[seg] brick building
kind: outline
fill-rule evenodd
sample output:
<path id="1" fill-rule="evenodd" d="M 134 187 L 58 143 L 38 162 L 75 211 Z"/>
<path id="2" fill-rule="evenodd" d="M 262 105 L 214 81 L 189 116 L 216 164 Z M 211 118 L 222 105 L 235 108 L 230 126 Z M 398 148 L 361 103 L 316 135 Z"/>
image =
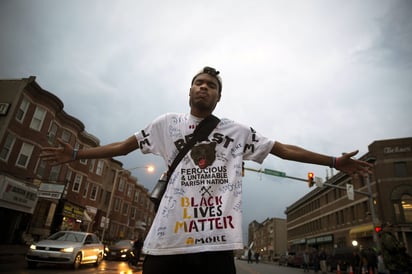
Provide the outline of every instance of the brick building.
<path id="1" fill-rule="evenodd" d="M 274 259 L 278 257 L 287 250 L 286 227 L 286 220 L 279 218 L 268 218 L 261 223 L 254 221 L 249 224 L 249 245 L 253 248 L 254 252 L 258 252 L 263 260 L 273 261 Z M 250 245 L 252 243 L 254 245 Z"/>
<path id="2" fill-rule="evenodd" d="M 373 174 L 366 177 L 352 178 L 343 173 L 339 173 L 324 182 L 333 186 L 318 187 L 286 208 L 287 222 L 287 236 L 289 249 L 295 251 L 304 251 L 307 247 L 324 248 L 331 253 L 335 247 L 350 247 L 357 242 L 358 248 L 379 247 L 379 237 L 374 230 L 374 226 L 392 224 L 392 230 L 400 241 L 404 243 L 410 254 L 412 250 L 412 137 L 396 139 L 375 141 L 368 146 L 368 152 L 360 158 L 374 163 Z M 347 199 L 346 184 L 352 184 L 355 191 L 353 200 Z"/>
<path id="3" fill-rule="evenodd" d="M 58 97 L 40 87 L 33 76 L 28 78 L 5 80 L 0 80 L 0 220 L 4 221 L 0 229 L 0 243 L 14 243 L 26 241 L 31 238 L 43 238 L 55 231 L 64 229 L 81 230 L 105 234 L 105 239 L 132 238 L 140 234 L 144 237 L 154 217 L 154 209 L 147 191 L 130 172 L 122 168 L 122 163 L 113 159 L 82 160 L 63 165 L 51 166 L 39 158 L 42 147 L 58 145 L 57 137 L 77 148 L 83 148 L 99 146 L 99 139 L 87 132 L 82 122 L 63 111 L 64 104 Z"/>

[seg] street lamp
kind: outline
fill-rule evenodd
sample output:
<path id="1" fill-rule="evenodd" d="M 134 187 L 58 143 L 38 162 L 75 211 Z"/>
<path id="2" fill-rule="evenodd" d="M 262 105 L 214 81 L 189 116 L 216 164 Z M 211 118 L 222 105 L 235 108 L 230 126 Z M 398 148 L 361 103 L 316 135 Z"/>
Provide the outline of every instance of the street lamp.
<path id="1" fill-rule="evenodd" d="M 104 224 L 101 239 L 102 242 L 104 239 L 105 233 L 107 228 L 109 224 L 110 219 L 109 219 L 111 211 L 114 195 L 114 194 L 116 187 L 116 183 L 118 179 L 120 173 L 121 173 L 137 169 L 142 168 L 146 169 L 149 173 L 153 173 L 155 169 L 153 165 L 149 165 L 145 166 L 140 166 L 127 169 L 116 169 L 115 174 L 112 186 L 112 190 L 110 196 L 108 208 L 106 213 L 105 216 Z"/>

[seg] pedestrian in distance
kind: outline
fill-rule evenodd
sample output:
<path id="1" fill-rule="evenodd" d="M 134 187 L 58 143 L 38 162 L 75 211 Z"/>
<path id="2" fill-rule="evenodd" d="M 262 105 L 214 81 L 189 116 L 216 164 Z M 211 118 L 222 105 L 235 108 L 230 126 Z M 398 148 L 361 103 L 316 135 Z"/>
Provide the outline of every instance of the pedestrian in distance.
<path id="1" fill-rule="evenodd" d="M 252 250 L 250 249 L 248 249 L 248 263 L 253 263 L 252 254 Z"/>
<path id="2" fill-rule="evenodd" d="M 143 251 L 146 255 L 143 265 L 143 274 L 166 273 L 221 273 L 230 274 L 236 272 L 234 261 L 233 250 L 243 249 L 242 216 L 242 186 L 242 164 L 246 159 L 260 163 L 270 154 L 288 160 L 331 167 L 351 175 L 369 172 L 371 167 L 369 163 L 352 158 L 358 151 L 349 152 L 338 157 L 334 157 L 310 151 L 295 145 L 287 144 L 267 138 L 253 128 L 226 118 L 221 118 L 216 126 L 207 137 L 196 143 L 178 164 L 173 173 L 169 174 L 167 188 L 160 202 L 157 212 L 144 243 Z M 125 140 L 97 147 L 73 149 L 73 145 L 60 140 L 60 147 L 48 147 L 43 149 L 41 157 L 52 164 L 62 164 L 81 159 L 94 159 L 114 157 L 127 154 L 138 149 L 145 153 L 160 155 L 164 160 L 167 166 L 171 165 L 178 153 L 193 136 L 196 127 L 211 116 L 222 95 L 222 80 L 219 71 L 211 67 L 203 67 L 192 79 L 189 91 L 190 113 L 169 113 L 162 115 Z"/>
<path id="3" fill-rule="evenodd" d="M 143 248 L 143 243 L 144 243 L 141 237 L 139 236 L 134 240 L 133 245 L 133 253 L 130 259 L 130 262 L 132 265 L 137 267 L 138 266 L 141 254 L 142 246 Z"/>
<path id="4" fill-rule="evenodd" d="M 305 251 L 303 254 L 303 266 L 304 272 L 309 272 L 310 259 L 310 255 L 309 255 L 308 251 Z"/>
<path id="5" fill-rule="evenodd" d="M 258 264 L 260 259 L 260 253 L 257 251 L 255 251 L 254 255 L 256 264 Z"/>
<path id="6" fill-rule="evenodd" d="M 361 259 L 361 258 L 357 250 L 353 250 L 352 253 L 350 260 L 350 266 L 352 266 L 352 268 L 355 274 L 359 274 L 360 273 Z"/>
<path id="7" fill-rule="evenodd" d="M 327 259 L 327 255 L 324 249 L 322 248 L 320 253 L 319 256 L 320 269 L 322 273 L 322 274 L 326 274 L 327 272 L 327 266 L 326 261 Z"/>

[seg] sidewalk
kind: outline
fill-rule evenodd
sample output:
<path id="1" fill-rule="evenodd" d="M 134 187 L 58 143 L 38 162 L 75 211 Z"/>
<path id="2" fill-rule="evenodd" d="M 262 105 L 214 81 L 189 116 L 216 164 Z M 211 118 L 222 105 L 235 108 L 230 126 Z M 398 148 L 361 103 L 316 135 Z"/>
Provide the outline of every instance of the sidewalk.
<path id="1" fill-rule="evenodd" d="M 20 245 L 4 244 L 6 245 L 0 244 L 0 264 L 8 263 L 15 260 L 19 259 L 22 257 L 24 257 L 29 247 L 25 245 Z"/>

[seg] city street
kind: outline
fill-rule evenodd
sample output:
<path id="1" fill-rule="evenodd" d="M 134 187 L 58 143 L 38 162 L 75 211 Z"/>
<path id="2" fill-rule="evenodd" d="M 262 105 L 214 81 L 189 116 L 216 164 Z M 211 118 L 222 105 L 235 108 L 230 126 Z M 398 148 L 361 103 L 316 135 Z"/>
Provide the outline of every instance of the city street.
<path id="1" fill-rule="evenodd" d="M 257 263 L 249 264 L 248 265 L 247 261 L 243 261 L 237 260 L 236 263 L 237 274 L 274 274 L 272 273 L 279 274 L 302 274 L 303 270 L 299 268 L 280 266 L 274 263 L 269 264 L 267 263 L 263 263 L 255 264 Z M 315 273 L 312 270 L 311 273 Z"/>
<path id="2" fill-rule="evenodd" d="M 19 254 L 20 255 L 10 256 L 6 259 L 4 257 L 0 258 L 0 273 L 27 274 L 66 274 L 70 273 L 83 274 L 99 273 L 116 274 L 135 274 L 142 273 L 141 268 L 133 269 L 128 266 L 127 262 L 119 261 L 108 261 L 104 260 L 98 267 L 93 266 L 92 264 L 88 265 L 83 265 L 77 270 L 72 270 L 69 266 L 59 265 L 39 264 L 36 269 L 28 269 L 26 262 L 23 255 Z"/>
<path id="3" fill-rule="evenodd" d="M 108 261 L 104 260 L 97 268 L 92 265 L 86 265 L 82 266 L 77 270 L 73 270 L 67 266 L 41 264 L 35 269 L 28 269 L 23 254 L 9 254 L 0 256 L 0 273 L 27 274 L 66 274 L 70 273 L 83 274 L 99 273 L 112 274 L 138 274 L 142 273 L 141 268 L 135 269 L 131 269 L 126 262 L 118 261 Z M 280 266 L 276 264 L 258 263 L 248 264 L 247 261 L 236 260 L 237 274 L 267 274 L 271 273 L 286 274 L 298 274 L 302 273 L 302 269 Z"/>

